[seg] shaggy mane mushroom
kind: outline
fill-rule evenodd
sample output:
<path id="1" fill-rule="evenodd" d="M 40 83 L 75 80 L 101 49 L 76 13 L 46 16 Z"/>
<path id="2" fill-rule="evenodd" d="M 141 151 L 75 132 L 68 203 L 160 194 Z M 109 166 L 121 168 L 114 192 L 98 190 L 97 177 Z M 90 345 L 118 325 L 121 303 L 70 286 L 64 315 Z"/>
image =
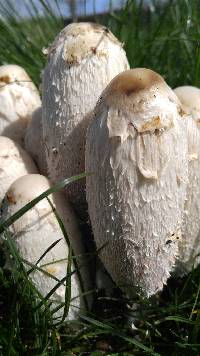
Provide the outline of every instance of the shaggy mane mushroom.
<path id="1" fill-rule="evenodd" d="M 48 61 L 43 74 L 43 131 L 47 157 L 48 170 L 50 179 L 54 183 L 64 178 L 83 172 L 85 169 L 84 161 L 85 149 L 85 136 L 89 121 L 97 100 L 102 91 L 112 78 L 120 72 L 129 68 L 128 62 L 121 43 L 117 40 L 111 32 L 101 25 L 90 23 L 74 23 L 67 26 L 56 38 L 51 47 L 47 50 L 48 56 Z M 67 189 L 66 194 L 79 213 L 86 214 L 85 185 L 85 180 L 73 184 Z"/>
<path id="2" fill-rule="evenodd" d="M 96 106 L 93 118 L 89 126 L 86 139 L 86 171 L 96 173 L 86 178 L 86 190 L 89 212 L 95 241 L 98 249 L 105 244 L 100 253 L 100 257 L 112 278 L 130 297 L 136 291 L 148 297 L 162 289 L 174 267 L 178 252 L 178 242 L 181 237 L 181 228 L 188 174 L 187 139 L 182 117 L 180 117 L 181 105 L 177 97 L 164 81 L 161 76 L 151 70 L 143 68 L 136 68 L 122 73 L 115 77 L 103 92 Z"/>
<path id="3" fill-rule="evenodd" d="M 67 271 L 67 261 L 69 254 L 69 247 L 66 242 L 57 219 L 48 200 L 43 199 L 11 225 L 10 230 L 13 234 L 13 238 L 20 255 L 23 259 L 33 264 L 37 262 L 49 247 L 49 250 L 37 265 L 44 271 L 44 273 L 40 270 L 34 269 L 30 275 L 30 277 L 39 291 L 44 297 L 56 286 L 58 282 L 66 277 Z M 2 215 L 3 219 L 7 219 L 32 200 L 51 187 L 49 180 L 44 176 L 37 174 L 30 174 L 19 178 L 11 184 L 6 194 L 2 209 Z M 78 264 L 85 266 L 80 270 L 86 293 L 88 289 L 89 277 L 81 241 L 81 237 L 76 219 L 62 192 L 57 192 L 52 194 L 49 198 L 59 214 L 63 222 L 70 241 L 77 257 Z M 71 298 L 73 301 L 70 306 L 68 317 L 69 320 L 77 318 L 80 310 L 85 308 L 80 281 L 77 273 L 72 273 L 71 278 Z M 64 281 L 54 292 L 50 299 L 52 302 L 51 308 L 54 309 L 59 306 L 59 303 L 65 303 L 66 282 Z M 63 306 L 53 315 L 59 318 L 63 316 Z M 72 263 L 72 271 L 75 271 L 74 260 Z M 29 269 L 29 265 L 25 264 L 25 268 Z M 50 248 L 54 242 L 54 246 Z"/>
<path id="4" fill-rule="evenodd" d="M 24 142 L 24 138 L 25 132 L 33 111 L 41 105 L 41 103 L 38 91 L 34 84 L 26 72 L 23 68 L 17 65 L 4 65 L 0 67 L 0 135 L 6 136 L 14 140 L 23 146 Z"/>
<path id="5" fill-rule="evenodd" d="M 32 159 L 26 151 L 22 148 L 14 141 L 7 137 L 0 136 L 0 203 L 1 203 L 7 190 L 12 183 L 18 178 L 27 174 L 32 174 L 39 173 Z"/>
<path id="6" fill-rule="evenodd" d="M 200 89 L 192 86 L 183 86 L 175 89 L 174 91 L 178 97 L 182 105 L 184 111 L 186 115 L 190 115 L 186 121 L 186 128 L 188 139 L 188 158 L 189 162 L 188 166 L 189 180 L 187 188 L 187 198 L 185 204 L 185 211 L 183 224 L 182 228 L 183 238 L 180 242 L 179 251 L 179 258 L 177 262 L 177 268 L 176 273 L 181 275 L 189 272 L 200 263 L 200 231 L 199 227 L 200 207 L 200 125 Z"/>

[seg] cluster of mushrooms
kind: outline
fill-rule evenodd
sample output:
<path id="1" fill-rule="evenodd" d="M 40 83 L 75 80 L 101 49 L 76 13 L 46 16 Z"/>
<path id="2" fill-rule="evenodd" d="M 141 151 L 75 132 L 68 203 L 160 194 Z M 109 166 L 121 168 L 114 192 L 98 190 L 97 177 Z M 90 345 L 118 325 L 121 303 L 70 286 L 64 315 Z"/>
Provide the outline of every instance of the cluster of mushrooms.
<path id="1" fill-rule="evenodd" d="M 84 179 L 69 185 L 66 190 L 51 195 L 51 201 L 63 222 L 77 259 L 85 294 L 92 289 L 89 258 L 85 252 L 85 243 L 78 224 L 79 219 L 90 220 L 94 239 L 101 261 L 114 282 L 130 297 L 137 293 L 148 298 L 161 290 L 171 274 L 182 275 L 198 264 L 200 259 L 200 163 L 199 159 L 200 147 L 200 89 L 187 86 L 177 88 L 173 91 L 159 74 L 149 69 L 143 68 L 130 69 L 126 56 L 121 44 L 107 28 L 94 23 L 73 23 L 63 29 L 46 52 L 49 56 L 42 77 L 42 104 L 37 89 L 23 69 L 15 65 L 0 66 L 0 182 L 1 220 L 5 220 L 52 185 L 64 179 L 85 171 L 92 173 Z M 56 303 L 64 304 L 66 284 L 64 278 L 67 272 L 67 259 L 69 250 L 50 202 L 45 198 L 11 225 L 12 235 L 21 256 L 32 264 L 39 263 L 29 276 L 42 295 L 46 296 L 59 281 L 64 280 L 52 295 L 52 307 L 56 308 Z M 71 302 L 68 319 L 75 319 L 85 307 L 77 270 L 71 277 Z M 55 246 L 39 260 L 46 250 L 55 243 Z M 58 309 L 56 317 L 62 316 L 63 308 Z M 88 295 L 88 302 L 91 306 L 91 299 Z"/>

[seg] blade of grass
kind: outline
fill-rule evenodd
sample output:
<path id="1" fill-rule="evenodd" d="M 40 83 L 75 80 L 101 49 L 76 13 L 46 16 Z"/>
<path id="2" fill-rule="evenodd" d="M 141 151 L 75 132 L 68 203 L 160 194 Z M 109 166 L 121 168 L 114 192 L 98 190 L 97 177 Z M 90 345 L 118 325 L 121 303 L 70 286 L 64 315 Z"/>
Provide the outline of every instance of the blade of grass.
<path id="1" fill-rule="evenodd" d="M 61 325 L 66 318 L 67 318 L 69 311 L 71 300 L 71 280 L 72 262 L 72 249 L 70 244 L 69 248 L 68 257 L 67 270 L 66 281 L 65 298 L 65 304 L 63 313 L 61 321 Z"/>
<path id="2" fill-rule="evenodd" d="M 141 350 L 145 351 L 150 354 L 156 356 L 161 356 L 160 354 L 155 352 L 138 341 L 136 339 L 128 337 L 121 332 L 109 325 L 99 321 L 83 315 L 80 315 L 81 318 L 86 321 L 102 329 L 106 329 L 104 330 L 109 331 L 110 334 L 117 336 L 139 348 Z"/>
<path id="3" fill-rule="evenodd" d="M 71 259 L 72 257 L 73 259 L 74 264 L 75 268 L 75 271 L 73 272 L 72 273 L 75 273 L 76 271 L 78 278 L 79 282 L 83 296 L 84 304 L 85 302 L 86 309 L 88 309 L 88 304 L 87 300 L 84 296 L 85 291 L 84 282 L 80 271 L 80 267 L 78 263 L 70 242 L 64 225 L 57 211 L 50 200 L 48 199 L 50 205 L 53 211 L 58 222 L 62 232 L 67 244 L 69 249 L 71 249 L 72 253 Z M 70 274 L 71 277 L 71 273 Z"/>

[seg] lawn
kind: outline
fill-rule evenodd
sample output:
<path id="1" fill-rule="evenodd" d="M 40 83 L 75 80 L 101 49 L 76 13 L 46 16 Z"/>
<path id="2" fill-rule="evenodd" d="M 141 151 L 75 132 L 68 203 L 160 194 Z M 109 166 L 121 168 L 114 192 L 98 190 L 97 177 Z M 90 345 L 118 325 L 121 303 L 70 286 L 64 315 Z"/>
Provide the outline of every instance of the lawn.
<path id="1" fill-rule="evenodd" d="M 95 291 L 95 300 L 92 310 L 87 312 L 82 312 L 79 320 L 71 322 L 65 321 L 55 324 L 48 305 L 48 297 L 43 299 L 28 278 L 29 274 L 26 270 L 12 240 L 8 229 L 13 220 L 9 220 L 6 225 L 0 225 L 1 238 L 5 240 L 6 248 L 13 261 L 12 272 L 4 269 L 5 255 L 1 252 L 0 260 L 0 355 L 91 355 L 95 356 L 106 355 L 169 355 L 173 356 L 182 355 L 200 355 L 200 267 L 194 270 L 183 278 L 172 277 L 162 292 L 148 300 L 141 299 L 137 297 L 133 300 L 126 300 L 117 287 L 113 297 L 106 297 L 102 294 Z M 144 7 L 142 3 L 129 0 L 122 10 L 104 17 L 95 16 L 95 21 L 103 21 L 124 44 L 131 67 L 146 67 L 154 70 L 161 74 L 172 88 L 181 85 L 189 85 L 200 86 L 200 24 L 199 20 L 200 0 L 172 0 L 161 6 L 159 1 L 153 1 L 154 6 L 150 10 Z M 56 18 L 45 1 L 40 0 L 44 7 L 45 17 L 40 18 L 31 0 L 29 1 L 30 19 L 22 19 L 13 9 L 8 0 L 6 6 L 0 5 L 0 64 L 15 63 L 24 67 L 39 88 L 41 77 L 41 72 L 44 67 L 46 59 L 42 49 L 48 46 L 53 40 L 56 34 L 64 27 L 65 21 L 62 17 Z M 31 208 L 31 203 L 14 218 L 18 218 L 25 210 Z M 70 265 L 70 257 L 67 264 Z"/>

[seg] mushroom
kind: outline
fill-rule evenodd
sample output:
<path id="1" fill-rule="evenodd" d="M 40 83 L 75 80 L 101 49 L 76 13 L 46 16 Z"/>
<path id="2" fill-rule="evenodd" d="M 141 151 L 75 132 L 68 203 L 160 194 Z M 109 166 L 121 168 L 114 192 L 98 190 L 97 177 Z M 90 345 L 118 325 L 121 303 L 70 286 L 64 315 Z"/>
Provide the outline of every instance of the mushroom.
<path id="1" fill-rule="evenodd" d="M 59 280 L 61 280 L 67 275 L 67 262 L 69 250 L 68 246 L 63 235 L 57 219 L 48 200 L 43 199 L 11 225 L 10 229 L 21 257 L 30 263 L 35 265 L 45 272 L 35 269 L 30 274 L 30 278 L 39 291 L 44 297 L 55 287 Z M 50 181 L 45 177 L 38 174 L 31 174 L 19 178 L 11 185 L 7 192 L 3 205 L 3 219 L 10 217 L 21 208 L 45 191 L 50 188 Z M 68 236 L 71 241 L 73 246 L 78 254 L 82 254 L 81 237 L 75 217 L 71 209 L 67 204 L 66 199 L 61 192 L 53 193 L 49 198 L 63 219 Z M 79 283 L 79 279 L 76 272 L 71 275 L 71 302 L 68 319 L 76 319 L 80 310 L 85 307 L 81 294 L 82 292 Z M 51 308 L 54 309 L 61 303 L 65 303 L 65 296 L 66 284 L 64 281 L 55 291 L 51 296 L 52 304 Z M 55 314 L 56 318 L 63 316 L 63 306 Z M 58 241 L 45 255 L 37 264 L 37 262 L 41 257 L 55 241 Z M 29 264 L 24 263 L 26 270 L 30 268 Z M 72 264 L 72 271 L 75 270 L 74 264 Z M 65 212 L 64 216 L 61 214 Z"/>
<path id="2" fill-rule="evenodd" d="M 100 258 L 114 281 L 131 297 L 136 292 L 148 297 L 162 289 L 174 267 L 178 249 L 178 240 L 181 236 L 181 228 L 188 175 L 187 144 L 186 132 L 179 112 L 181 112 L 179 100 L 160 75 L 150 69 L 136 68 L 122 73 L 115 77 L 107 87 L 101 96 L 94 111 L 94 115 L 87 132 L 86 143 L 86 171 L 95 173 L 86 178 L 86 194 L 92 227 L 97 248 L 101 248 Z"/>
<path id="3" fill-rule="evenodd" d="M 53 183 L 84 171 L 85 137 L 88 124 L 93 110 L 97 100 L 102 91 L 112 78 L 122 71 L 129 68 L 129 65 L 124 51 L 122 45 L 108 29 L 98 24 L 84 23 L 73 23 L 64 28 L 56 38 L 51 47 L 47 50 L 48 56 L 48 61 L 43 74 L 43 130 L 45 145 L 47 152 L 47 161 L 49 174 L 50 178 Z M 67 196 L 79 212 L 85 210 L 86 203 L 85 194 L 85 179 L 80 182 L 76 182 L 67 188 Z"/>
<path id="4" fill-rule="evenodd" d="M 185 209 L 184 222 L 182 228 L 182 233 L 183 237 L 179 247 L 179 258 L 177 262 L 177 274 L 181 275 L 190 271 L 200 263 L 200 220 L 199 222 L 200 214 L 200 132 L 199 128 L 200 120 L 200 89 L 190 86 L 183 86 L 175 89 L 175 92 L 182 104 L 184 112 L 192 116 L 186 122 L 186 128 L 188 136 L 188 150 L 189 166 L 188 164 L 189 181 L 187 189 L 187 198 L 185 204 Z"/>
<path id="5" fill-rule="evenodd" d="M 186 113 L 191 114 L 196 121 L 197 119 L 198 124 L 200 124 L 200 89 L 196 87 L 192 86 L 181 86 L 176 88 L 175 87 L 174 91 L 177 96 L 181 102 L 183 109 Z"/>
<path id="6" fill-rule="evenodd" d="M 29 173 L 39 173 L 32 159 L 27 152 L 23 149 L 14 141 L 7 137 L 0 136 L 0 204 L 7 190 L 12 183 L 18 178 Z"/>
<path id="7" fill-rule="evenodd" d="M 0 135 L 6 136 L 14 140 L 23 146 L 25 131 L 28 123 L 30 119 L 32 113 L 35 109 L 41 105 L 39 94 L 37 89 L 24 69 L 19 66 L 15 65 L 4 65 L 0 67 Z"/>
<path id="8" fill-rule="evenodd" d="M 28 153 L 29 153 L 36 163 L 39 169 L 40 173 L 46 176 L 48 175 L 46 159 L 45 150 L 42 131 L 42 107 L 39 107 L 33 112 L 32 117 L 27 128 L 25 138 L 25 148 Z"/>

